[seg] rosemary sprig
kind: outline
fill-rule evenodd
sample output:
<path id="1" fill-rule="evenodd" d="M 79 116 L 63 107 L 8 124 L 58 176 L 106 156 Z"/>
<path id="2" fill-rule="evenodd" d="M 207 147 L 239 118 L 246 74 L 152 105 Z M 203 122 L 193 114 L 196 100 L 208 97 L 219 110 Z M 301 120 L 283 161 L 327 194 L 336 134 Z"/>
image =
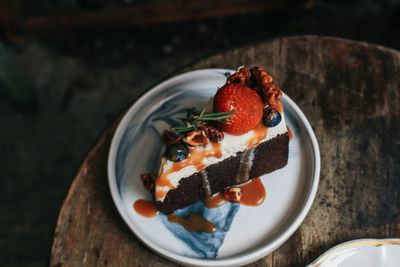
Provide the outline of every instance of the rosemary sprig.
<path id="1" fill-rule="evenodd" d="M 194 108 L 187 110 L 187 114 L 186 118 L 177 118 L 180 120 L 185 124 L 172 127 L 172 129 L 178 132 L 185 132 L 195 130 L 199 130 L 203 124 L 207 121 L 220 121 L 224 123 L 228 124 L 232 123 L 230 118 L 234 116 L 236 111 L 232 111 L 215 113 L 209 113 L 205 114 L 205 109 L 203 109 L 200 113 Z"/>

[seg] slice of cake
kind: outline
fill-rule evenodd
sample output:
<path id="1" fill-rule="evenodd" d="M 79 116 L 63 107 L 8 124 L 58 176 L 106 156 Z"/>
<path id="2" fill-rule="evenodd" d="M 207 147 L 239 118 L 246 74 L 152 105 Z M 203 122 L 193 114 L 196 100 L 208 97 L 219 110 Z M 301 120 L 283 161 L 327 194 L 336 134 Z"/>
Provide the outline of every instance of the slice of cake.
<path id="1" fill-rule="evenodd" d="M 166 151 L 161 158 L 160 170 L 155 181 L 154 196 L 158 209 L 165 214 L 169 214 L 176 210 L 187 206 L 230 187 L 245 183 L 249 180 L 283 167 L 287 164 L 289 136 L 287 130 L 283 108 L 280 99 L 282 94 L 279 88 L 272 84 L 272 77 L 265 72 L 262 68 L 256 67 L 249 69 L 243 67 L 234 74 L 228 77 L 225 85 L 219 89 L 206 107 L 199 113 L 192 109 L 183 121 L 184 125 L 174 127 L 175 133 L 167 130 L 164 135 L 167 146 Z"/>

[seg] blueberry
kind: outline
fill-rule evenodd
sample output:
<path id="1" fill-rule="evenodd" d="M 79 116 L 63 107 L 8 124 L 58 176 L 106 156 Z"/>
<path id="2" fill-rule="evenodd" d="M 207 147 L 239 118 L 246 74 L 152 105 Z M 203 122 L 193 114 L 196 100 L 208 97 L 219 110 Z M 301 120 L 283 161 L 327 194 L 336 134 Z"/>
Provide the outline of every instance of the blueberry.
<path id="1" fill-rule="evenodd" d="M 274 127 L 280 123 L 282 118 L 281 114 L 276 110 L 274 109 L 270 109 L 266 111 L 265 112 L 263 118 L 263 122 L 265 126 L 270 127 Z"/>
<path id="2" fill-rule="evenodd" d="M 182 161 L 188 156 L 189 152 L 189 151 L 186 145 L 182 143 L 175 143 L 168 145 L 166 151 L 166 155 L 168 159 L 175 162 Z"/>

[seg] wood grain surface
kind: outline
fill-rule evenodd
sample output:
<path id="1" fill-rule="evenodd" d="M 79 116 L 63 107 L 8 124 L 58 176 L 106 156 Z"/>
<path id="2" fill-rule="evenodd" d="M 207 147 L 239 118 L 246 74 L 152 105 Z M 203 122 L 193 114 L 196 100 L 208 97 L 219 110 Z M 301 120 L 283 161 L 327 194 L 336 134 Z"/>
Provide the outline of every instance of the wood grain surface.
<path id="1" fill-rule="evenodd" d="M 276 84 L 298 104 L 310 121 L 319 143 L 321 155 L 321 171 L 319 188 L 315 200 L 307 217 L 292 237 L 273 253 L 248 266 L 303 266 L 312 261 L 327 249 L 341 242 L 359 238 L 373 238 L 400 237 L 400 52 L 369 44 L 328 37 L 306 36 L 276 39 L 231 50 L 206 58 L 182 70 L 187 71 L 196 69 L 214 67 L 235 69 L 239 66 L 263 66 L 274 78 Z M 113 204 L 107 182 L 106 162 L 111 139 L 118 123 L 117 119 L 105 133 L 85 159 L 62 206 L 55 231 L 49 266 L 177 266 L 145 247 L 125 225 Z"/>

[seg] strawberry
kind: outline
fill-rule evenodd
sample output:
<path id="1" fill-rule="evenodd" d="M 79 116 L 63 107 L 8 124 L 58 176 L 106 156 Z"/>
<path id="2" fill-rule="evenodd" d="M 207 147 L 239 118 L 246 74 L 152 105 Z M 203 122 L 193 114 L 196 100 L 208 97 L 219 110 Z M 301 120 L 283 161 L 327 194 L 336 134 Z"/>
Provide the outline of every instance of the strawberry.
<path id="1" fill-rule="evenodd" d="M 257 92 L 244 85 L 232 83 L 234 84 L 227 84 L 219 89 L 214 98 L 213 110 L 217 113 L 231 111 L 235 111 L 234 116 L 230 118 L 231 124 L 220 122 L 219 123 L 221 130 L 229 134 L 236 135 L 241 135 L 255 128 L 260 122 L 263 116 L 263 102 Z"/>

